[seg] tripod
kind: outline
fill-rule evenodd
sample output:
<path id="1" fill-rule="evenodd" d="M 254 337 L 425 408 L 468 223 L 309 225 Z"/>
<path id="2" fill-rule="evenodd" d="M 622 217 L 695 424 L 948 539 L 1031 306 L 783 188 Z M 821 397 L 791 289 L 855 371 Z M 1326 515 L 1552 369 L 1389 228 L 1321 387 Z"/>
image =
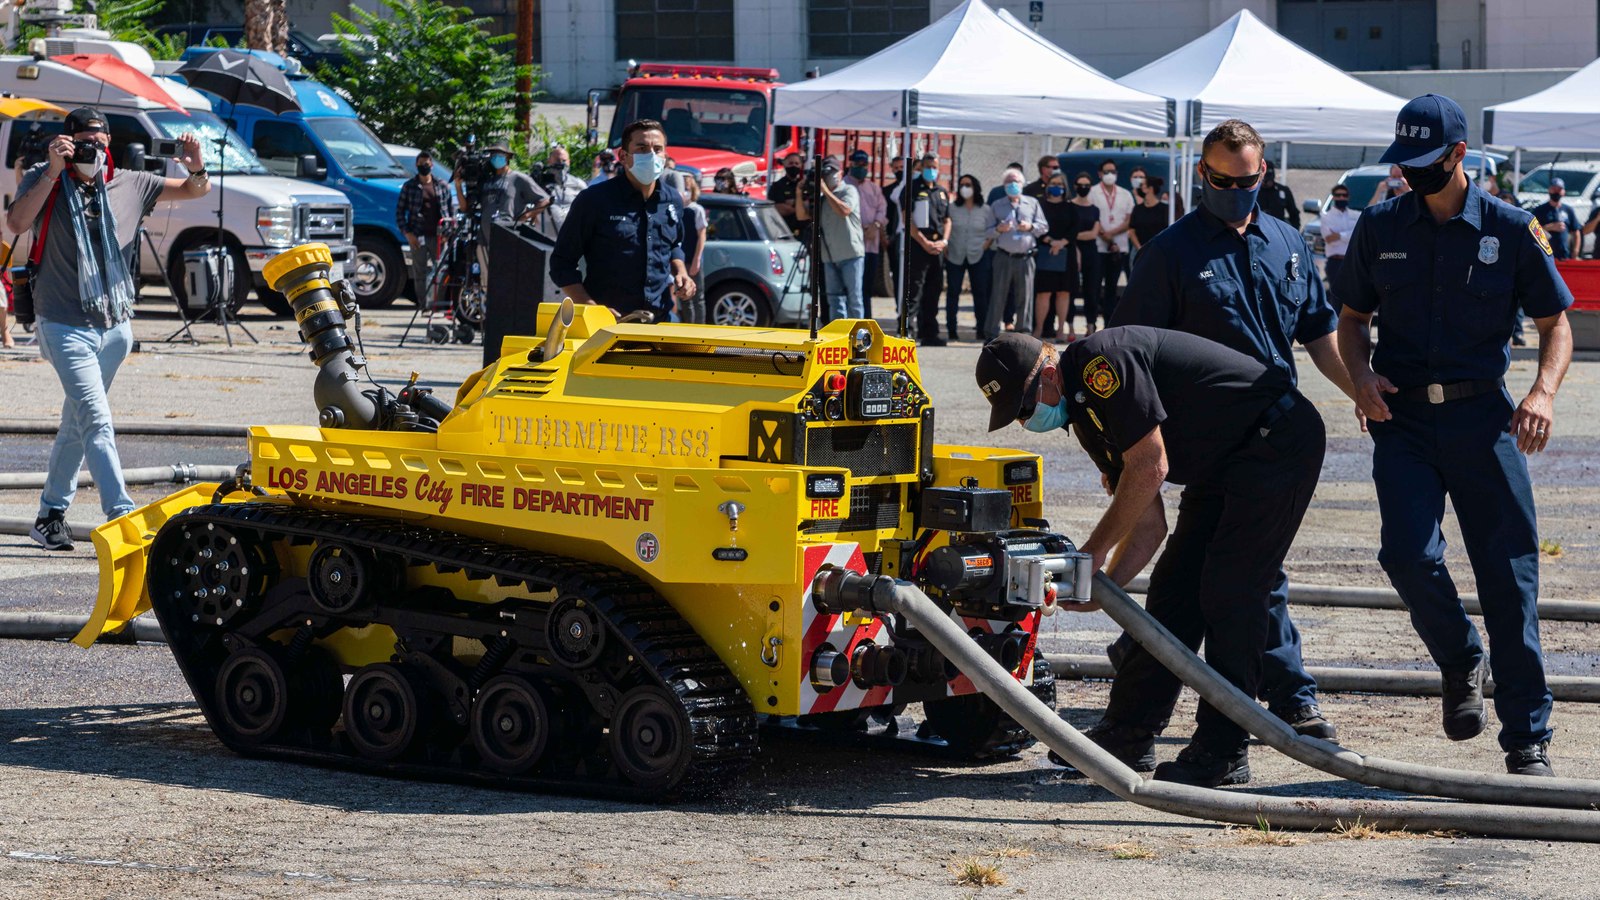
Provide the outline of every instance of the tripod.
<path id="1" fill-rule="evenodd" d="M 161 341 L 167 343 L 173 343 L 179 334 L 183 334 L 191 345 L 196 345 L 200 343 L 191 330 L 192 320 L 188 317 L 184 302 L 173 288 L 165 266 L 160 266 L 160 256 L 148 230 L 141 224 L 138 232 L 158 266 L 162 281 L 171 296 L 179 314 L 183 326 Z"/>
<path id="2" fill-rule="evenodd" d="M 430 322 L 434 314 L 448 310 L 456 320 L 456 337 L 459 343 L 470 343 L 474 330 L 457 306 L 461 293 L 468 288 L 472 268 L 477 259 L 478 236 L 474 218 L 458 216 L 457 221 L 451 226 L 448 238 L 436 260 L 426 285 L 420 289 L 416 309 L 400 339 L 399 346 L 403 347 L 418 318 L 426 314 Z M 446 303 L 440 303 L 439 293 L 442 286 L 450 299 Z M 459 281 L 450 281 L 453 274 L 461 276 Z"/>

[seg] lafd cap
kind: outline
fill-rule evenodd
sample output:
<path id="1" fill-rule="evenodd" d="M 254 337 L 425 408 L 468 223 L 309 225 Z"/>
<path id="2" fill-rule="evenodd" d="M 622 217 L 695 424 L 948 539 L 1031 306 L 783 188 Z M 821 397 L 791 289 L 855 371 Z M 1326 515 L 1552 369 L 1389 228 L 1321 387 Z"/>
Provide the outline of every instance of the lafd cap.
<path id="1" fill-rule="evenodd" d="M 1436 161 L 1447 148 L 1468 140 L 1466 117 L 1461 107 L 1450 98 L 1430 93 L 1416 98 L 1407 103 L 1397 115 L 1394 140 L 1380 159 L 1379 163 L 1415 167 L 1426 166 Z"/>
<path id="2" fill-rule="evenodd" d="M 1044 345 L 1039 339 L 1020 332 L 1007 332 L 988 342 L 981 350 L 975 369 L 977 383 L 992 407 L 988 430 L 992 432 L 1016 421 L 1028 396 L 1029 389 L 1042 366 Z"/>

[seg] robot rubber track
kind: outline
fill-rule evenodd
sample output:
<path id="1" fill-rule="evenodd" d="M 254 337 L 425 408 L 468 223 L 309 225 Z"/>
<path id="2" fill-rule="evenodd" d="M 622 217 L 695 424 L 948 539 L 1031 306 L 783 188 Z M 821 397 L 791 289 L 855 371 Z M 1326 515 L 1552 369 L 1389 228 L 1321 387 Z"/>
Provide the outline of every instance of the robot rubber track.
<path id="1" fill-rule="evenodd" d="M 705 793 L 738 775 L 757 750 L 757 720 L 743 687 L 694 631 L 645 582 L 612 568 L 384 519 L 268 502 L 196 506 L 169 519 L 152 544 L 151 600 L 181 670 L 216 735 L 240 754 L 283 758 L 387 775 L 639 800 Z M 338 667 L 316 642 L 371 625 L 388 626 L 398 637 L 391 661 L 358 668 L 347 690 Z M 554 604 L 513 596 L 493 604 L 463 600 L 438 585 L 404 589 L 403 573 L 423 566 L 422 576 L 455 575 L 556 598 Z M 281 569 L 291 547 L 334 548 L 348 593 L 315 592 L 305 574 Z M 474 731 L 475 707 L 499 698 L 482 731 L 505 733 L 487 754 Z M 557 627 L 570 632 L 573 620 L 589 629 L 581 641 L 551 643 Z M 362 691 L 358 741 L 352 738 L 350 693 Z M 451 653 L 467 640 L 485 647 L 476 662 Z"/>

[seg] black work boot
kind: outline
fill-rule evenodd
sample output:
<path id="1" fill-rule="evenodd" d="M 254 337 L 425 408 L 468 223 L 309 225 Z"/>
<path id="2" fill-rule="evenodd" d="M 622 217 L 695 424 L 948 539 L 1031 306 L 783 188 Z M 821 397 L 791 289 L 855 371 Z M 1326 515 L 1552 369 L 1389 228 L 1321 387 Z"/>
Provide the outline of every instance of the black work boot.
<path id="1" fill-rule="evenodd" d="M 1548 740 L 1514 748 L 1505 755 L 1507 772 L 1511 774 L 1542 777 L 1553 777 L 1554 773 L 1548 755 Z"/>
<path id="2" fill-rule="evenodd" d="M 1453 741 L 1465 741 L 1478 736 L 1486 728 L 1486 716 L 1483 697 L 1483 687 L 1486 671 L 1485 663 L 1481 660 L 1471 670 L 1441 670 L 1442 682 L 1442 724 L 1447 737 Z"/>
<path id="3" fill-rule="evenodd" d="M 1318 705 L 1309 704 L 1285 713 L 1275 713 L 1281 719 L 1293 728 L 1297 734 L 1335 742 L 1337 734 L 1336 727 L 1324 717 Z"/>
<path id="4" fill-rule="evenodd" d="M 1084 732 L 1085 736 L 1136 772 L 1149 772 L 1155 769 L 1155 756 L 1154 751 L 1155 733 L 1150 729 L 1103 720 Z M 1047 756 L 1051 762 L 1064 767 L 1063 777 L 1073 779 L 1087 777 L 1084 773 L 1074 767 L 1052 749 Z"/>
<path id="5" fill-rule="evenodd" d="M 1163 763 L 1155 768 L 1154 779 L 1202 787 L 1247 784 L 1250 780 L 1250 774 L 1247 745 L 1233 754 L 1220 755 L 1196 743 L 1192 743 L 1181 751 L 1175 761 Z"/>
<path id="6" fill-rule="evenodd" d="M 1119 673 L 1127 658 L 1130 641 L 1124 636 L 1115 641 L 1106 645 L 1105 652 L 1114 674 Z"/>

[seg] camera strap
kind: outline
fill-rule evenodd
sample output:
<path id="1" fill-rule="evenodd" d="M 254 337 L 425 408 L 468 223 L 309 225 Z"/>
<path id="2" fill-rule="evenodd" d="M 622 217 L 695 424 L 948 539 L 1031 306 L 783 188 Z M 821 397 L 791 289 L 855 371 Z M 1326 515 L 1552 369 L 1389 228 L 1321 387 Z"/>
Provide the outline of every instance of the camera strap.
<path id="1" fill-rule="evenodd" d="M 54 206 L 60 192 L 62 182 L 59 176 L 50 192 L 46 202 L 38 240 L 31 249 L 28 263 L 36 269 L 41 260 L 49 229 Z M 64 172 L 61 177 L 66 177 Z"/>

